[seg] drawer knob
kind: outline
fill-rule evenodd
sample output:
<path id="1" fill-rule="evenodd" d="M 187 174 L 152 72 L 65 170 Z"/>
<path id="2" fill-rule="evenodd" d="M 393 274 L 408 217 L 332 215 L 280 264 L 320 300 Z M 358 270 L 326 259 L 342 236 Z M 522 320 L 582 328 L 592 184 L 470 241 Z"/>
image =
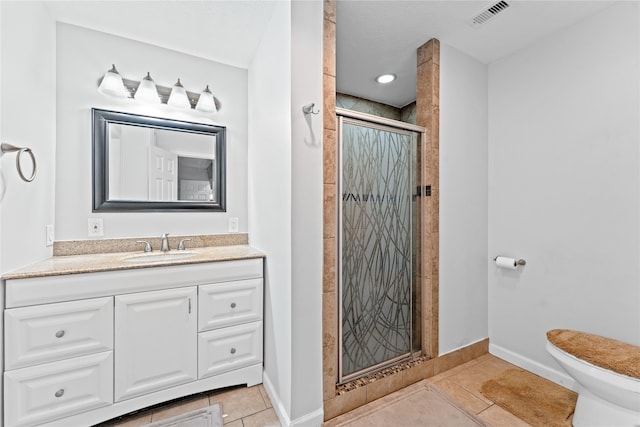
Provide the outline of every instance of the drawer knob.
<path id="1" fill-rule="evenodd" d="M 236 349 L 235 348 L 231 348 L 230 352 L 231 354 L 235 354 L 236 353 Z"/>
<path id="2" fill-rule="evenodd" d="M 232 307 L 230 308 L 235 308 L 236 307 L 236 303 L 234 302 L 232 302 L 230 306 Z"/>
<path id="3" fill-rule="evenodd" d="M 64 330 L 60 330 L 56 332 L 55 335 L 57 338 L 61 338 L 65 335 L 65 331 Z"/>
<path id="4" fill-rule="evenodd" d="M 59 389 L 59 390 L 55 392 L 55 397 L 59 398 L 63 396 L 65 391 L 63 390 L 65 389 Z"/>

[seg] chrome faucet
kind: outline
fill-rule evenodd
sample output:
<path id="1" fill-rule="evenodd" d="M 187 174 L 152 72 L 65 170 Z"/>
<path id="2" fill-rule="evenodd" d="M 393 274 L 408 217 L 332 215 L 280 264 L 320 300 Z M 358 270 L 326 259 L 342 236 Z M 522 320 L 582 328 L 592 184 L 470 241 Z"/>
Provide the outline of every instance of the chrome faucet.
<path id="1" fill-rule="evenodd" d="M 168 235 L 170 234 L 166 233 L 163 233 L 161 237 L 162 241 L 161 242 L 161 251 L 163 252 L 167 252 L 171 249 L 169 248 Z"/>

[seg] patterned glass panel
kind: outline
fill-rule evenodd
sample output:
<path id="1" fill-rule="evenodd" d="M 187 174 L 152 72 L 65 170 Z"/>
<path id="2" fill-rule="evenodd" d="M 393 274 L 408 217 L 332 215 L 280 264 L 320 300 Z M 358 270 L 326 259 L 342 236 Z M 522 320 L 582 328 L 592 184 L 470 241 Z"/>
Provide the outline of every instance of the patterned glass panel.
<path id="1" fill-rule="evenodd" d="M 341 187 L 342 199 L 341 222 L 341 242 L 342 378 L 407 354 L 411 353 L 411 310 L 413 269 L 412 264 L 413 229 L 412 224 L 412 192 L 415 188 L 413 173 L 412 148 L 416 143 L 416 138 L 409 134 L 369 127 L 344 121 L 342 129 L 342 152 Z"/>

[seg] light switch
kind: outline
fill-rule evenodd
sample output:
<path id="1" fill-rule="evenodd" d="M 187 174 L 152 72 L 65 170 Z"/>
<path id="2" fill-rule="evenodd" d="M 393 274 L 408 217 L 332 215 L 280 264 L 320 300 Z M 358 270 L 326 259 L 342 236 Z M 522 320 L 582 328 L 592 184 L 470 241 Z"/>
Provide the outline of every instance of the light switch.
<path id="1" fill-rule="evenodd" d="M 46 246 L 51 246 L 54 244 L 55 236 L 55 232 L 54 225 L 47 225 L 46 228 Z"/>

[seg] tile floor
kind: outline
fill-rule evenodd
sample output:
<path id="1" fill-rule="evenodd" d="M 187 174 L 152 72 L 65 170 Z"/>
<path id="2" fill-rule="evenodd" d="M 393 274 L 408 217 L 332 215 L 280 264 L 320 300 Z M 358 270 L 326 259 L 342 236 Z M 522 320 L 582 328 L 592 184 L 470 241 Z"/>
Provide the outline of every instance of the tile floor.
<path id="1" fill-rule="evenodd" d="M 223 419 L 225 427 L 271 427 L 280 426 L 279 422 L 270 400 L 262 384 L 252 387 L 236 387 L 208 393 L 199 394 L 181 399 L 127 416 L 100 424 L 99 427 L 140 427 L 150 423 L 175 416 L 185 412 L 207 407 L 217 403 L 221 404 Z"/>
<path id="2" fill-rule="evenodd" d="M 480 387 L 485 381 L 504 370 L 517 367 L 490 354 L 486 354 L 478 358 L 428 379 L 434 385 L 470 412 L 475 414 L 486 423 L 494 427 L 530 427 L 530 425 L 495 404 L 480 393 Z"/>
<path id="3" fill-rule="evenodd" d="M 137 427 L 182 413 L 201 408 L 217 403 L 221 403 L 225 427 L 265 427 L 280 426 L 271 402 L 262 385 L 251 387 L 239 387 L 190 397 L 114 421 L 101 424 L 100 427 Z M 487 424 L 494 427 L 530 427 L 530 425 L 504 410 L 482 395 L 479 390 L 482 383 L 503 370 L 516 367 L 509 363 L 489 354 L 485 355 L 429 379 L 426 381 L 457 402 L 469 412 L 475 414 Z M 349 413 L 332 420 L 331 424 L 335 424 L 342 417 L 346 422 Z M 375 408 L 377 401 L 367 404 Z M 416 411 L 422 410 L 419 406 L 414 406 Z M 349 422 L 337 424 L 348 426 Z M 403 393 L 402 389 L 395 393 Z"/>

